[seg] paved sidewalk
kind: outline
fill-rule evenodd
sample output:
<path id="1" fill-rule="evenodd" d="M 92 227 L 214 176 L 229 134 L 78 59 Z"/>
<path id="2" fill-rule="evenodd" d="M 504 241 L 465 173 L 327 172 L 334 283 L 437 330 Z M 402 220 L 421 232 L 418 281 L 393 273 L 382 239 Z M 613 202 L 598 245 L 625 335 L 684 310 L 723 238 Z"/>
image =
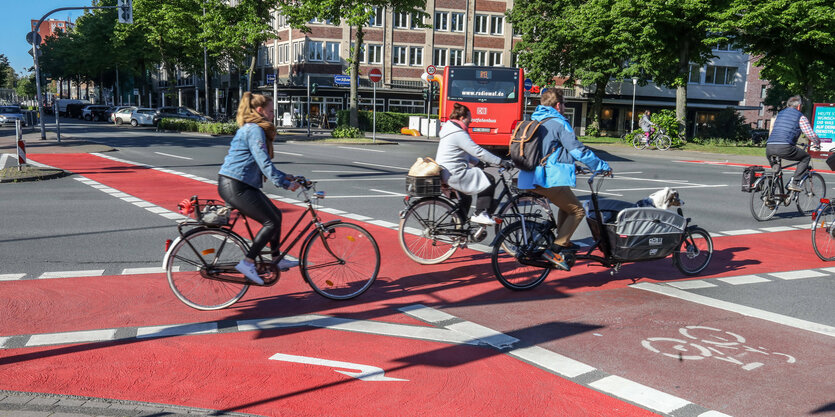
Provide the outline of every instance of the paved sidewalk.
<path id="1" fill-rule="evenodd" d="M 0 128 L 0 183 L 43 180 L 60 177 L 66 175 L 65 171 L 38 166 L 31 164 L 19 170 L 17 166 L 17 146 L 14 128 L 4 127 Z M 47 129 L 46 140 L 42 140 L 39 130 L 32 131 L 28 128 L 24 128 L 22 138 L 25 144 L 27 155 L 37 154 L 106 152 L 115 150 L 113 147 L 63 135 L 59 143 L 54 132 Z"/>
<path id="2" fill-rule="evenodd" d="M 257 415 L 221 411 L 142 402 L 114 400 L 97 398 L 9 391 L 0 391 L 0 415 L 11 417 L 75 417 L 96 416 L 123 417 L 204 416 L 221 416 L 248 417 Z"/>

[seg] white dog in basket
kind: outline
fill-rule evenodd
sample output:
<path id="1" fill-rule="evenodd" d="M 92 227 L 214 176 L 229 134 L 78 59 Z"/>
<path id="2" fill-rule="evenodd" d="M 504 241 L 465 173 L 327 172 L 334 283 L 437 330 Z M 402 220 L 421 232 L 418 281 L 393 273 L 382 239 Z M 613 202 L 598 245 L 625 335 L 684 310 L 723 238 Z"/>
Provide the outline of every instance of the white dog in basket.
<path id="1" fill-rule="evenodd" d="M 667 209 L 672 206 L 680 206 L 685 203 L 679 198 L 679 193 L 674 188 L 666 187 L 651 194 L 646 198 L 638 201 L 637 206 L 640 207 L 654 207 L 662 209 Z"/>

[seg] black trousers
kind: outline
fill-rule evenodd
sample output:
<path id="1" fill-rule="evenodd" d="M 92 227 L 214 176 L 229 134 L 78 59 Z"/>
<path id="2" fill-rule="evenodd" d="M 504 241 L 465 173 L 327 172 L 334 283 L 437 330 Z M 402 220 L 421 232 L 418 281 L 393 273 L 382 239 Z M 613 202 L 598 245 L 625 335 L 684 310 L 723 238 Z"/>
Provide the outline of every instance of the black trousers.
<path id="1" fill-rule="evenodd" d="M 280 211 L 261 190 L 235 179 L 221 175 L 218 176 L 218 191 L 221 198 L 244 215 L 262 224 L 262 228 L 256 235 L 246 256 L 251 259 L 256 259 L 264 247 L 269 243 L 274 259 L 279 251 L 280 232 L 282 216 Z"/>
<path id="2" fill-rule="evenodd" d="M 797 182 L 801 179 L 808 173 L 811 157 L 808 153 L 794 145 L 766 145 L 766 153 L 767 157 L 774 155 L 786 160 L 795 161 L 799 161 L 796 167 L 794 178 Z"/>
<path id="3" fill-rule="evenodd" d="M 486 211 L 488 215 L 492 215 L 496 204 L 494 196 L 496 185 L 496 180 L 491 174 L 485 173 L 490 183 L 490 185 L 484 190 L 476 195 L 476 213 L 480 213 L 482 211 Z M 459 198 L 459 205 L 460 213 L 465 222 L 466 222 L 469 217 L 469 210 L 472 203 L 472 196 L 464 193 L 458 192 Z"/>

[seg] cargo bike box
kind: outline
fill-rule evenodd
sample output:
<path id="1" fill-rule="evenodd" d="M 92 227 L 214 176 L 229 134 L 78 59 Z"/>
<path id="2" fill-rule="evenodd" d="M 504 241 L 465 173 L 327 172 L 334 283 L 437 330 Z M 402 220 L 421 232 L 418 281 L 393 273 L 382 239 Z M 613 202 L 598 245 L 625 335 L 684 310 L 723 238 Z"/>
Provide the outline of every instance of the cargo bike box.
<path id="1" fill-rule="evenodd" d="M 601 202 L 600 210 L 603 221 L 602 231 L 593 210 L 588 211 L 587 221 L 595 240 L 607 242 L 610 249 L 612 257 L 617 260 L 626 262 L 639 261 L 663 258 L 669 255 L 681 245 L 683 235 L 687 225 L 686 218 L 676 213 L 662 209 L 646 207 L 624 207 L 624 203 L 620 202 L 612 203 Z"/>

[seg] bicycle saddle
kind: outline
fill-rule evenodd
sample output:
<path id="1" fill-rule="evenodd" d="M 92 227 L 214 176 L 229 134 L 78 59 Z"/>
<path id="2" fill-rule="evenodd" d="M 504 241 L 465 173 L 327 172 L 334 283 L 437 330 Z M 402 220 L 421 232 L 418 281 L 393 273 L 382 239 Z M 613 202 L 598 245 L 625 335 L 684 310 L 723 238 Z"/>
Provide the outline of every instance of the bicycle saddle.
<path id="1" fill-rule="evenodd" d="M 772 155 L 768 157 L 768 158 L 771 168 L 774 172 L 777 172 L 781 170 L 781 160 L 780 156 Z"/>

